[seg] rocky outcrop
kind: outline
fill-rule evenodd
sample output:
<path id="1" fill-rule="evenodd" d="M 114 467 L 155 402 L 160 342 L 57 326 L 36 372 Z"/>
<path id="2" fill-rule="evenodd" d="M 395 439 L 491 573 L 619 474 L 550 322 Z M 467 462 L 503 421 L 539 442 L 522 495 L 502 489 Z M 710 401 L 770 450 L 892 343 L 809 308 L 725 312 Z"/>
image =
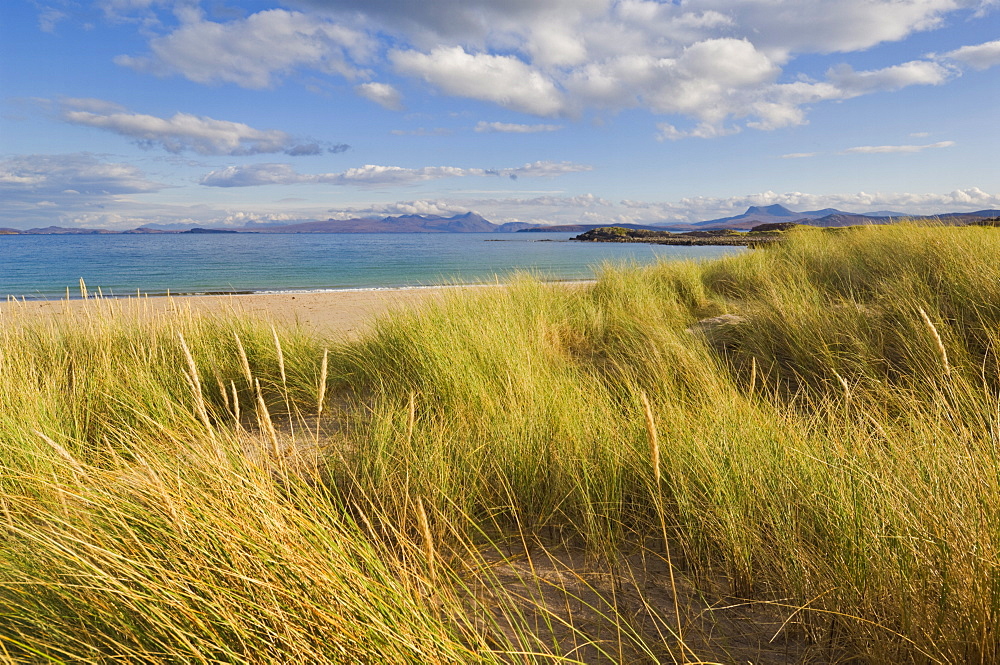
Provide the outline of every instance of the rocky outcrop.
<path id="1" fill-rule="evenodd" d="M 684 246 L 752 246 L 773 243 L 780 239 L 783 230 L 742 232 L 728 229 L 720 230 L 693 231 L 678 233 L 616 227 L 602 227 L 588 231 L 572 238 L 574 240 L 590 242 L 636 242 L 656 244 Z M 763 226 L 783 226 L 783 224 L 772 225 Z"/>

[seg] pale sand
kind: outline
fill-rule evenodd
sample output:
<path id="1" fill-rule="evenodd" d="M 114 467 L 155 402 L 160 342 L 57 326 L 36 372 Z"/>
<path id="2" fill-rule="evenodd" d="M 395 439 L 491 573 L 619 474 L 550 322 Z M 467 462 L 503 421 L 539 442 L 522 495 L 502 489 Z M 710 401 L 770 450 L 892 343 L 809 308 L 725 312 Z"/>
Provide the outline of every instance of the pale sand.
<path id="1" fill-rule="evenodd" d="M 108 299 L 0 302 L 0 325 L 37 317 L 68 318 L 83 316 L 102 309 L 128 314 L 134 312 L 155 316 L 173 312 L 187 312 L 214 314 L 244 314 L 275 322 L 298 323 L 322 335 L 343 338 L 353 338 L 368 329 L 375 318 L 394 309 L 411 308 L 443 298 L 444 294 L 455 289 L 476 290 L 497 287 L 489 286 L 470 287 L 437 287 L 402 289 L 366 290 L 307 293 L 290 293 Z"/>

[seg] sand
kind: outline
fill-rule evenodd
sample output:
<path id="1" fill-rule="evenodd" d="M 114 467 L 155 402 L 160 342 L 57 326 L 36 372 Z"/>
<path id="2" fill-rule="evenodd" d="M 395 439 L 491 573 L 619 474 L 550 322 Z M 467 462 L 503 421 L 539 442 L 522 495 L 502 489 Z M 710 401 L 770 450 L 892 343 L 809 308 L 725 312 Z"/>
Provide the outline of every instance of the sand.
<path id="1" fill-rule="evenodd" d="M 246 314 L 277 322 L 298 323 L 322 335 L 349 339 L 357 336 L 369 328 L 375 318 L 394 309 L 415 307 L 442 298 L 448 290 L 496 288 L 489 286 L 470 287 L 434 287 L 422 288 L 290 293 L 108 299 L 0 302 L 0 325 L 37 317 L 66 318 L 85 316 L 98 310 L 109 309 L 127 314 L 133 312 L 154 316 L 172 312 L 186 312 L 217 314 Z"/>

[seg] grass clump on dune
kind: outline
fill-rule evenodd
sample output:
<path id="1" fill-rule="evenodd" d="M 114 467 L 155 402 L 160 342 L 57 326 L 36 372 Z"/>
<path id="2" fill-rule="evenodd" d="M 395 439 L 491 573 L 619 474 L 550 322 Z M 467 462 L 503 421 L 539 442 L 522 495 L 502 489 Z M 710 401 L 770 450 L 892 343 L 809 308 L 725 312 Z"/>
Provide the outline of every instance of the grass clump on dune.
<path id="1" fill-rule="evenodd" d="M 382 319 L 363 340 L 333 343 L 265 323 L 180 316 L 154 320 L 102 315 L 65 325 L 9 320 L 2 333 L 0 372 L 1 507 L 0 652 L 17 661 L 392 662 L 736 662 L 997 662 L 1000 613 L 1000 465 L 997 454 L 1000 377 L 1000 243 L 993 229 L 896 226 L 839 231 L 796 230 L 783 243 L 710 263 L 664 263 L 649 267 L 605 267 L 595 284 L 559 288 L 521 277 L 505 288 L 454 294 L 435 306 Z"/>

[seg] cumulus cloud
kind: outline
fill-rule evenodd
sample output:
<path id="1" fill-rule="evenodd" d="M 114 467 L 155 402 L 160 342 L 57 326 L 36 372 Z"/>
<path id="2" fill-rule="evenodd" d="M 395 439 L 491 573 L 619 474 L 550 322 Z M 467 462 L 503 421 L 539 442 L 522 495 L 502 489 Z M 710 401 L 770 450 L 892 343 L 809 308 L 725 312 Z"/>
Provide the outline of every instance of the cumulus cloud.
<path id="1" fill-rule="evenodd" d="M 565 100 L 553 81 L 543 73 L 514 56 L 467 52 L 460 46 L 435 48 L 429 54 L 411 50 L 393 50 L 388 56 L 399 73 L 420 78 L 449 94 L 492 102 L 511 109 L 544 116 L 556 115 L 566 110 Z"/>
<path id="2" fill-rule="evenodd" d="M 260 130 L 245 124 L 179 112 L 169 118 L 133 113 L 115 104 L 96 99 L 63 99 L 61 103 L 61 119 L 68 123 L 106 130 L 131 139 L 142 147 L 158 147 L 175 154 L 190 151 L 203 155 L 247 155 L 273 153 L 284 153 L 292 156 L 317 155 L 326 152 L 339 153 L 350 148 L 344 144 L 325 145 L 315 141 L 302 141 L 281 130 Z"/>
<path id="3" fill-rule="evenodd" d="M 955 141 L 942 141 L 931 144 L 919 145 L 893 145 L 871 146 L 859 146 L 846 149 L 841 154 L 875 154 L 898 153 L 917 153 L 929 149 L 937 149 L 950 147 L 955 145 Z"/>
<path id="4" fill-rule="evenodd" d="M 399 111 L 403 109 L 401 93 L 391 85 L 383 83 L 373 82 L 361 84 L 355 87 L 355 91 L 360 95 L 390 110 Z"/>
<path id="5" fill-rule="evenodd" d="M 380 204 L 374 204 L 364 207 L 351 207 L 328 210 L 327 214 L 331 219 L 347 219 L 375 215 L 418 215 L 446 217 L 469 212 L 469 208 L 463 204 L 445 201 L 423 200 L 414 200 Z"/>
<path id="6" fill-rule="evenodd" d="M 304 174 L 297 172 L 290 164 L 258 164 L 243 166 L 233 166 L 210 172 L 200 180 L 202 185 L 214 187 L 240 187 L 270 185 L 315 184 L 371 186 L 409 185 L 424 181 L 455 177 L 470 177 L 499 176 L 514 179 L 521 177 L 551 177 L 590 170 L 589 166 L 567 162 L 546 162 L 540 161 L 513 168 L 495 169 L 465 168 L 445 166 L 432 166 L 416 168 L 376 165 L 365 165 L 338 173 Z"/>
<path id="7" fill-rule="evenodd" d="M 294 0 L 300 11 L 270 10 L 227 22 L 214 22 L 190 7 L 178 9 L 179 27 L 151 40 L 147 56 L 120 56 L 118 63 L 162 75 L 178 73 L 201 83 L 230 82 L 253 88 L 270 87 L 293 71 L 309 69 L 353 80 L 357 93 L 392 110 L 401 109 L 401 96 L 391 85 L 370 80 L 387 61 L 397 74 L 421 80 L 444 94 L 478 100 L 541 117 L 578 117 L 587 111 L 612 112 L 639 107 L 664 117 L 657 134 L 659 139 L 714 138 L 746 129 L 769 130 L 806 123 L 810 105 L 950 81 L 965 68 L 985 69 L 1000 63 L 1000 42 L 989 42 L 867 71 L 856 71 L 847 62 L 834 67 L 818 79 L 796 74 L 796 58 L 803 54 L 853 53 L 939 27 L 957 11 L 977 10 L 980 18 L 995 6 L 994 0 L 768 0 L 689 0 L 669 3 L 652 0 L 450 0 L 414 3 L 402 0 Z M 134 4 L 138 11 L 149 11 L 151 0 L 103 0 L 120 5 Z"/>
<path id="8" fill-rule="evenodd" d="M 381 24 L 409 34 L 418 43 L 438 43 L 442 40 L 485 40 L 489 35 L 517 33 L 530 30 L 546 19 L 560 18 L 572 25 L 581 16 L 604 13 L 608 5 L 607 0 L 543 0 L 532 2 L 521 0 L 436 0 L 432 2 L 409 2 L 405 0 L 301 0 L 300 4 L 323 10 L 341 13 L 362 13 Z"/>
<path id="9" fill-rule="evenodd" d="M 142 56 L 121 55 L 114 59 L 117 64 L 162 76 L 180 74 L 197 83 L 233 83 L 247 88 L 260 89 L 273 87 L 282 77 L 300 68 L 309 68 L 354 79 L 367 74 L 355 64 L 369 62 L 376 46 L 366 34 L 337 23 L 301 13 L 277 9 L 261 11 L 245 18 L 223 23 L 206 20 L 201 11 L 190 8 L 178 10 L 182 25 L 170 33 L 150 40 L 150 54 Z"/>
<path id="10" fill-rule="evenodd" d="M 945 53 L 942 57 L 949 60 L 958 61 L 978 70 L 983 70 L 1000 64 L 1000 40 L 998 40 L 976 45 L 970 45 Z"/>
<path id="11" fill-rule="evenodd" d="M 738 31 L 751 38 L 763 48 L 784 52 L 817 53 L 849 52 L 867 49 L 881 43 L 901 40 L 915 32 L 928 30 L 940 26 L 945 16 L 959 8 L 980 3 L 957 0 L 921 0 L 914 2 L 895 2 L 891 0 L 839 0 L 833 3 L 823 0 L 787 0 L 763 3 L 734 0 L 696 0 L 687 7 L 710 7 L 732 17 Z"/>
<path id="12" fill-rule="evenodd" d="M 558 131 L 564 128 L 562 125 L 547 124 L 523 124 L 479 121 L 473 130 L 478 133 L 533 133 Z"/>
<path id="13" fill-rule="evenodd" d="M 421 44 L 463 39 L 471 43 L 513 42 L 541 60 L 562 64 L 575 62 L 582 52 L 599 56 L 608 50 L 646 50 L 660 41 L 692 43 L 704 38 L 726 34 L 751 38 L 770 50 L 829 53 L 862 50 L 887 41 L 898 41 L 917 31 L 938 27 L 947 14 L 961 8 L 987 6 L 990 1 L 964 0 L 921 0 L 917 2 L 895 2 L 891 0 L 775 0 L 764 3 L 741 0 L 688 0 L 682 3 L 665 3 L 652 0 L 534 0 L 441 0 L 418 3 L 405 0 L 300 0 L 300 4 L 332 12 L 360 12 L 383 24 L 413 36 Z M 557 57 L 545 60 L 546 42 L 553 42 Z"/>
<path id="14" fill-rule="evenodd" d="M 290 223 L 300 221 L 311 221 L 301 219 L 298 215 L 289 213 L 258 212 L 242 211 L 230 212 L 216 221 L 220 226 L 235 227 L 255 226 L 286 223 Z"/>

